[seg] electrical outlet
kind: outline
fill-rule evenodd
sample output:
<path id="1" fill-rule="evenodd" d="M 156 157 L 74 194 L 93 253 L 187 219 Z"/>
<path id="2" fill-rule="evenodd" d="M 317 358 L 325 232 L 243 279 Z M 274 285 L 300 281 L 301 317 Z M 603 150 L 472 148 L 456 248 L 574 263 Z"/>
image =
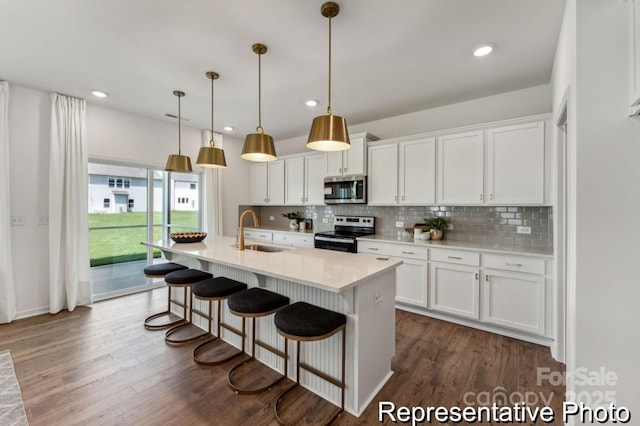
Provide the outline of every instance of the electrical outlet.
<path id="1" fill-rule="evenodd" d="M 374 304 L 378 304 L 382 302 L 383 298 L 383 294 L 380 292 L 375 292 L 374 295 Z"/>
<path id="2" fill-rule="evenodd" d="M 317 212 L 314 212 L 313 215 L 313 219 L 316 220 L 317 220 L 318 216 Z"/>
<path id="3" fill-rule="evenodd" d="M 454 229 L 453 224 L 447 224 L 447 230 L 452 230 Z"/>
<path id="4" fill-rule="evenodd" d="M 517 233 L 520 234 L 531 234 L 531 227 L 525 226 L 517 226 Z"/>
<path id="5" fill-rule="evenodd" d="M 329 223 L 329 219 L 325 217 L 326 218 L 322 218 L 322 222 L 326 224 L 327 223 Z"/>
<path id="6" fill-rule="evenodd" d="M 269 220 L 272 221 L 276 220 L 275 219 L 275 217 L 273 216 L 269 216 Z"/>
<path id="7" fill-rule="evenodd" d="M 405 224 L 404 226 L 404 221 L 396 221 L 395 225 L 397 229 L 398 228 L 404 228 Z"/>
<path id="8" fill-rule="evenodd" d="M 24 226 L 25 224 L 25 216 L 23 215 L 12 215 L 10 219 L 11 219 L 11 226 Z"/>

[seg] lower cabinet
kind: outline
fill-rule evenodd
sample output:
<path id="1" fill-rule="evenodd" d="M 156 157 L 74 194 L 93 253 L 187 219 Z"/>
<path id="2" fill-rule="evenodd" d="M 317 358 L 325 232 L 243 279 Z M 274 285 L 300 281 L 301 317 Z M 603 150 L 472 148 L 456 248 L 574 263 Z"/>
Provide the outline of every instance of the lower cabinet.
<path id="1" fill-rule="evenodd" d="M 479 269 L 476 267 L 450 264 L 438 262 L 432 262 L 430 266 L 430 309 L 473 319 L 480 319 L 479 304 Z"/>
<path id="2" fill-rule="evenodd" d="M 245 240 L 251 240 L 265 242 L 272 242 L 272 232 L 263 231 L 255 230 L 244 230 L 243 232 Z"/>
<path id="3" fill-rule="evenodd" d="M 468 250 L 435 248 L 411 243 L 395 243 L 360 240 L 358 244 L 358 252 L 381 257 L 387 257 L 402 260 L 403 264 L 396 269 L 396 301 L 401 308 L 471 326 L 476 325 L 483 329 L 544 344 L 551 344 L 554 333 L 554 286 L 551 277 L 551 260 L 528 255 L 507 255 Z"/>
<path id="4" fill-rule="evenodd" d="M 546 280 L 543 274 L 535 273 L 509 272 L 514 268 L 510 266 L 508 270 L 490 269 L 485 269 L 483 287 L 482 319 L 484 322 L 540 335 L 544 335 L 546 328 Z M 531 265 L 527 265 L 520 261 L 508 260 L 514 258 L 504 257 L 506 265 L 518 265 L 529 270 Z M 536 268 L 539 272 L 541 265 L 544 274 L 544 261 L 537 259 L 533 259 L 540 265 Z M 486 264 L 493 265 L 490 259 L 502 257 L 500 256 L 488 257 Z"/>
<path id="5" fill-rule="evenodd" d="M 383 243 L 368 241 L 358 241 L 358 253 L 398 259 L 404 261 L 396 270 L 396 302 L 426 308 L 428 297 L 428 265 L 427 261 L 428 251 L 427 247 L 417 247 L 409 245 L 402 245 L 391 243 Z"/>
<path id="6" fill-rule="evenodd" d="M 313 234 L 309 233 L 302 233 L 298 234 L 289 232 L 278 233 L 274 232 L 273 235 L 273 242 L 279 244 L 313 248 L 314 246 L 314 238 Z"/>

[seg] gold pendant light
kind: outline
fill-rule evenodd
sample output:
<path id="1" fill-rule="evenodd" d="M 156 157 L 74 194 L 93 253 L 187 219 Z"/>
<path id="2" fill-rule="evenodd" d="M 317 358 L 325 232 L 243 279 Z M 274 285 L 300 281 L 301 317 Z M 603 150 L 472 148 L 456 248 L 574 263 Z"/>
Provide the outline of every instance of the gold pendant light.
<path id="1" fill-rule="evenodd" d="M 215 147 L 214 135 L 214 80 L 219 79 L 219 74 L 210 70 L 206 75 L 211 81 L 211 139 L 208 146 L 200 148 L 198 156 L 196 161 L 196 165 L 201 167 L 218 168 L 227 168 L 224 152 L 222 149 Z"/>
<path id="2" fill-rule="evenodd" d="M 169 155 L 165 168 L 166 171 L 177 172 L 192 172 L 191 161 L 189 157 L 181 154 L 181 118 L 180 99 L 185 96 L 185 93 L 181 91 L 174 91 L 173 93 L 178 99 L 178 155 Z"/>
<path id="3" fill-rule="evenodd" d="M 246 160 L 258 162 L 263 162 L 272 161 L 277 159 L 273 138 L 269 135 L 264 133 L 261 123 L 261 56 L 267 52 L 267 46 L 257 43 L 252 46 L 252 51 L 258 55 L 259 87 L 259 123 L 255 133 L 250 134 L 246 136 L 241 157 Z"/>
<path id="4" fill-rule="evenodd" d="M 331 104 L 331 19 L 339 14 L 339 5 L 333 2 L 327 2 L 322 5 L 321 10 L 322 15 L 329 19 L 329 63 L 328 94 L 328 103 L 327 114 L 315 117 L 313 121 L 306 146 L 310 149 L 322 151 L 336 151 L 345 150 L 350 148 L 350 141 L 346 121 L 343 117 L 332 115 Z"/>

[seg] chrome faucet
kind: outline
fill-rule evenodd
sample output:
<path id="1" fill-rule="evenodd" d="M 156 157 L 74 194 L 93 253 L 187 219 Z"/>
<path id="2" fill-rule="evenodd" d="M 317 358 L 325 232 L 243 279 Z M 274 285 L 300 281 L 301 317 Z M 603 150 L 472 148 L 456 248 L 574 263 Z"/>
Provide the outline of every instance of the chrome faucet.
<path id="1" fill-rule="evenodd" d="M 254 226 L 258 227 L 260 226 L 258 218 L 254 210 L 249 209 L 244 211 L 240 216 L 239 223 L 240 221 L 239 240 L 239 250 L 245 250 L 244 237 L 244 219 L 247 214 L 251 214 L 254 222 Z"/>

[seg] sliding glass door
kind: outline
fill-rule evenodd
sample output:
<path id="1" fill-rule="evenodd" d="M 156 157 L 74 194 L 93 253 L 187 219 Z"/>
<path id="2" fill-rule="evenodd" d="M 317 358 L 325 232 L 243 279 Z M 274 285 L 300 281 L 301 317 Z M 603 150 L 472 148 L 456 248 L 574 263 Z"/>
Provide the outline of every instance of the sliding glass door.
<path id="1" fill-rule="evenodd" d="M 89 166 L 89 224 L 90 258 L 92 270 L 92 281 L 94 298 L 98 299 L 150 288 L 154 283 L 143 275 L 143 267 L 154 262 L 164 262 L 160 252 L 141 245 L 142 240 L 168 238 L 169 233 L 200 229 L 201 220 L 200 207 L 200 174 L 181 174 L 141 167 L 107 164 L 92 162 Z"/>

